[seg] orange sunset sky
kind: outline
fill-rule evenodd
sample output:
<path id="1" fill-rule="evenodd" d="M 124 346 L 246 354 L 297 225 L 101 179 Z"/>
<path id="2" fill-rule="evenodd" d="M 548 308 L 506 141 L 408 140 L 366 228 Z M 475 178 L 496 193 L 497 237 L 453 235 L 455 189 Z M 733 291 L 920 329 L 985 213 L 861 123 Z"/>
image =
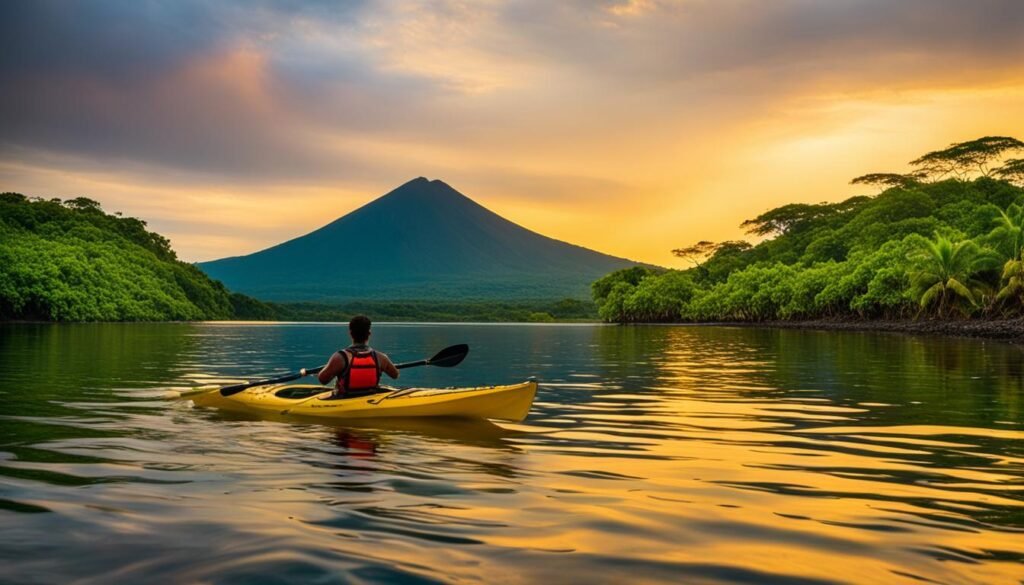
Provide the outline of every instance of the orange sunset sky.
<path id="1" fill-rule="evenodd" d="M 699 240 L 740 238 L 740 222 L 780 203 L 836 200 L 874 190 L 848 186 L 849 178 L 871 171 L 905 171 L 907 160 L 949 143 L 994 134 L 1024 138 L 1024 2 L 991 0 L 644 1 L 594 2 L 465 2 L 14 2 L 1 6 L 0 190 L 50 197 L 88 196 L 106 208 L 141 218 L 170 239 L 183 260 L 198 261 L 248 253 L 315 229 L 416 176 L 442 179 L 492 210 L 537 232 L 616 255 L 666 266 L 681 266 L 669 250 Z"/>

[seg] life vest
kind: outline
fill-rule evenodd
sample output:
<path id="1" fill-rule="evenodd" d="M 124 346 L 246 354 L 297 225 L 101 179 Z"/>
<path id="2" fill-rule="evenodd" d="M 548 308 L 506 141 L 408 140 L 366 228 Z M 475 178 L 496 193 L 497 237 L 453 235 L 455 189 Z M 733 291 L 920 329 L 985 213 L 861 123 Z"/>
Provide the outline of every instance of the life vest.
<path id="1" fill-rule="evenodd" d="M 338 380 L 338 389 L 343 393 L 354 391 L 366 390 L 376 388 L 379 384 L 381 376 L 381 368 L 379 358 L 376 351 L 365 346 L 353 346 L 340 351 L 347 354 L 348 360 L 346 368 Z"/>

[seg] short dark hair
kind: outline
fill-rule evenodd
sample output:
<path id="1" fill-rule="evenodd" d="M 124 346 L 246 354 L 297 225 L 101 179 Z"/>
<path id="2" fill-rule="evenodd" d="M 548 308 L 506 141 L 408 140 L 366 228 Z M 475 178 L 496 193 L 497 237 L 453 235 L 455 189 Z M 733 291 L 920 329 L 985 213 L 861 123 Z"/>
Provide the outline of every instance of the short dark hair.
<path id="1" fill-rule="evenodd" d="M 350 320 L 349 325 L 350 334 L 354 342 L 359 343 L 365 343 L 369 337 L 371 325 L 371 320 L 364 315 L 357 315 Z"/>

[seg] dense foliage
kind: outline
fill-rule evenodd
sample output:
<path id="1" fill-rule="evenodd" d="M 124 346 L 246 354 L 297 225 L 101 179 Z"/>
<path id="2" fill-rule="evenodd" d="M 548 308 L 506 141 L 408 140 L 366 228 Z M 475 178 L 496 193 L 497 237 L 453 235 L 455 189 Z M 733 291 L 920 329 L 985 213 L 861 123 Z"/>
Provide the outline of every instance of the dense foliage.
<path id="1" fill-rule="evenodd" d="M 874 185 L 884 190 L 876 196 L 857 196 L 838 203 L 790 204 L 766 212 L 741 224 L 752 234 L 766 238 L 755 246 L 743 241 L 713 242 L 705 241 L 673 251 L 678 256 L 689 260 L 695 266 L 686 270 L 627 269 L 611 273 L 593 283 L 592 290 L 601 318 L 610 321 L 748 321 L 835 318 L 904 318 L 917 317 L 1020 316 L 1024 305 L 1024 165 L 1020 159 L 1008 159 L 1000 167 L 995 164 L 1007 153 L 1024 149 L 1024 143 L 1008 137 L 985 137 L 926 154 L 911 163 L 915 170 L 908 174 L 874 173 L 855 178 L 853 184 Z"/>
<path id="2" fill-rule="evenodd" d="M 211 279 L 193 265 L 178 261 L 166 238 L 147 230 L 144 221 L 104 213 L 98 202 L 85 198 L 67 200 L 28 198 L 16 193 L 1 193 L 0 198 L 0 319 L 27 319 L 73 321 L 183 320 L 249 318 L 266 318 L 269 308 L 254 299 L 231 293 L 219 282 Z"/>

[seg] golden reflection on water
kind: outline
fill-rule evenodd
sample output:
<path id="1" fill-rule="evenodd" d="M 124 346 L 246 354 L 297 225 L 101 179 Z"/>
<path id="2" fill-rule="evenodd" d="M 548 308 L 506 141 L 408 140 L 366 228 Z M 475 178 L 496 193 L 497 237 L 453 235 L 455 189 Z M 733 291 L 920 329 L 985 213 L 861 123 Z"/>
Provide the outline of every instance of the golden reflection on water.
<path id="1" fill-rule="evenodd" d="M 1013 583 L 1024 578 L 1024 427 L 1020 412 L 1022 349 L 1002 344 L 895 336 L 701 327 L 490 328 L 465 326 L 379 329 L 378 336 L 399 356 L 458 339 L 474 346 L 474 354 L 447 383 L 503 382 L 530 373 L 544 381 L 530 419 L 518 425 L 465 421 L 411 421 L 345 426 L 255 419 L 156 401 L 157 389 L 196 379 L 228 379 L 260 364 L 269 371 L 310 360 L 336 333 L 335 329 L 194 326 L 46 330 L 1 336 L 0 391 L 13 405 L 0 430 L 0 517 L 16 519 L 17 530 L 0 535 L 0 557 L 17 577 L 36 574 L 56 580 L 83 575 L 105 581 L 171 576 L 178 581 L 236 580 L 258 582 L 267 575 L 294 582 L 340 578 L 365 581 L 843 583 Z M 57 359 L 79 384 L 60 396 L 45 378 L 34 396 L 14 393 L 28 383 L 17 363 L 47 373 Z M 95 341 L 113 338 L 121 359 L 108 361 Z M 411 382 L 436 383 L 438 372 L 422 372 Z M 62 547 L 58 557 L 37 554 L 53 544 Z"/>

